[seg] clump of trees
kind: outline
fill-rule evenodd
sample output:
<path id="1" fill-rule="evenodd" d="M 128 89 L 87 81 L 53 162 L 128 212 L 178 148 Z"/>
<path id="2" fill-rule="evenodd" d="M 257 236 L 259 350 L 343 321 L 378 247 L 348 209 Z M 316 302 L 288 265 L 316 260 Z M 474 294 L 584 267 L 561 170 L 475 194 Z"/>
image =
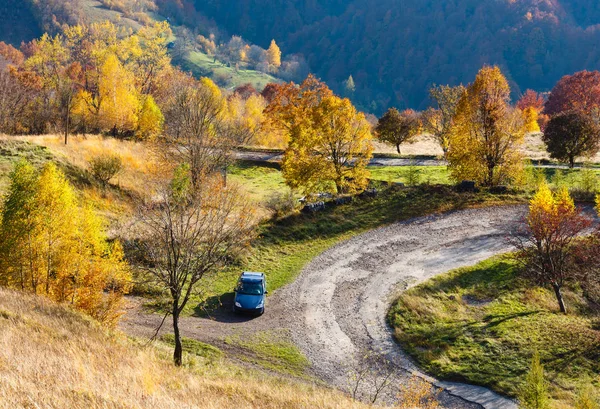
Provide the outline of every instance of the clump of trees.
<path id="1" fill-rule="evenodd" d="M 3 204 L 0 225 L 0 283 L 5 286 L 47 296 L 56 301 L 70 304 L 109 326 L 113 326 L 119 317 L 122 298 L 131 288 L 130 272 L 119 241 L 108 241 L 103 222 L 88 206 L 80 203 L 73 189 L 61 171 L 50 162 L 39 171 L 27 162 L 18 162 L 10 176 L 10 186 Z"/>
<path id="2" fill-rule="evenodd" d="M 268 48 L 266 49 L 254 44 L 252 45 L 246 42 L 242 37 L 234 35 L 227 41 L 221 44 L 218 39 L 219 36 L 213 32 L 205 36 L 201 34 L 195 37 L 195 41 L 191 41 L 187 44 L 180 43 L 185 36 L 181 36 L 182 40 L 178 40 L 176 47 L 180 46 L 184 49 L 179 57 L 183 57 L 190 51 L 196 48 L 217 60 L 225 64 L 239 68 L 243 67 L 278 76 L 284 79 L 289 80 L 300 78 L 308 73 L 308 67 L 303 57 L 296 55 L 291 55 L 284 58 L 281 50 L 276 41 L 272 39 Z"/>
<path id="3" fill-rule="evenodd" d="M 289 142 L 283 158 L 282 169 L 286 182 L 290 188 L 300 190 L 307 194 L 317 192 L 331 191 L 339 194 L 363 189 L 367 184 L 367 166 L 372 154 L 372 138 L 370 126 L 363 114 L 357 111 L 348 99 L 339 98 L 323 83 L 311 75 L 301 84 L 287 83 L 278 87 L 266 111 L 271 123 L 287 135 Z"/>
<path id="4" fill-rule="evenodd" d="M 581 71 L 571 75 L 564 76 L 553 88 L 544 107 L 544 112 L 551 117 L 545 130 L 544 141 L 551 157 L 569 163 L 569 167 L 574 167 L 576 158 L 594 156 L 600 148 L 600 71 Z"/>
<path id="5" fill-rule="evenodd" d="M 516 105 L 517 108 L 521 110 L 525 123 L 525 132 L 530 133 L 540 132 L 545 126 L 549 120 L 547 115 L 543 113 L 545 101 L 543 97 L 533 90 L 528 89 L 519 100 Z"/>
<path id="6" fill-rule="evenodd" d="M 103 132 L 115 135 L 134 135 L 141 138 L 153 138 L 160 132 L 163 120 L 159 102 L 164 98 L 165 85 L 173 71 L 167 51 L 167 43 L 172 31 L 167 23 L 156 23 L 142 28 L 133 35 L 108 22 L 63 27 L 62 32 L 53 37 L 46 34 L 39 39 L 23 45 L 20 51 L 4 44 L 0 45 L 0 95 L 11 95 L 11 98 L 0 98 L 0 131 L 8 134 L 21 133 L 44 133 L 59 131 L 64 133 L 66 144 L 70 132 Z"/>

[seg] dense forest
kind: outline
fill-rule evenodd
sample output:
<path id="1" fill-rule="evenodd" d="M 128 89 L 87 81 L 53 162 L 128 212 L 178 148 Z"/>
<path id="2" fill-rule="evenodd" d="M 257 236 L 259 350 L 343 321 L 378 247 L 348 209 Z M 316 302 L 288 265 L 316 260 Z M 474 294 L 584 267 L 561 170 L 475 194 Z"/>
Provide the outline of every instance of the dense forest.
<path id="1" fill-rule="evenodd" d="M 426 91 L 433 84 L 466 84 L 483 64 L 498 65 L 506 75 L 512 90 L 512 99 L 517 100 L 527 88 L 546 92 L 564 75 L 584 69 L 592 70 L 600 67 L 600 52 L 596 46 L 600 38 L 600 2 L 589 0 L 385 0 L 241 0 L 233 7 L 225 0 L 101 0 L 96 2 L 104 7 L 121 11 L 124 15 L 141 23 L 148 23 L 146 11 L 157 12 L 169 19 L 186 54 L 193 47 L 233 67 L 251 68 L 289 80 L 299 81 L 310 71 L 323 80 L 337 93 L 349 97 L 363 110 L 380 115 L 389 107 L 423 109 L 431 103 Z M 81 0 L 8 0 L 0 9 L 0 39 L 16 45 L 39 36 L 41 31 L 59 32 L 60 25 L 80 23 L 87 20 Z M 282 54 L 281 65 L 269 63 L 266 52 L 274 38 Z M 175 61 L 180 46 L 172 52 Z"/>
<path id="2" fill-rule="evenodd" d="M 241 0 L 234 9 L 224 0 L 198 1 L 193 2 L 197 10 L 213 20 L 222 28 L 258 44 L 265 45 L 275 37 L 285 53 L 303 53 L 314 72 L 338 92 L 348 92 L 362 108 L 379 113 L 389 106 L 424 108 L 429 102 L 425 91 L 433 83 L 466 83 L 483 64 L 497 64 L 506 72 L 515 98 L 527 89 L 548 90 L 561 76 L 582 69 L 597 69 L 600 65 L 600 57 L 596 45 L 600 39 L 600 3 L 590 0 L 380 0 L 348 0 Z M 354 91 L 345 89 L 346 81 L 351 74 L 355 87 Z"/>
<path id="3" fill-rule="evenodd" d="M 0 39 L 8 43 L 18 46 L 23 41 L 27 41 L 40 36 L 42 32 L 35 17 L 26 3 L 20 0 L 7 0 L 0 3 Z"/>

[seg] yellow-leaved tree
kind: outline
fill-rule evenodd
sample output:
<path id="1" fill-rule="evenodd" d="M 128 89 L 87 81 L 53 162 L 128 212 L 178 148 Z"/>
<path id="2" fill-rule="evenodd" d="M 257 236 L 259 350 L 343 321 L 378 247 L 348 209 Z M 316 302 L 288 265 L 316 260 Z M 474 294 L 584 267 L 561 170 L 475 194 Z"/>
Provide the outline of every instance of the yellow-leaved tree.
<path id="1" fill-rule="evenodd" d="M 138 122 L 136 134 L 138 138 L 145 139 L 152 139 L 159 135 L 162 129 L 164 121 L 164 117 L 160 109 L 151 95 L 146 95 L 141 97 L 141 106 L 138 118 Z"/>
<path id="2" fill-rule="evenodd" d="M 448 155 L 449 169 L 454 180 L 472 180 L 484 186 L 495 186 L 509 184 L 519 179 L 523 171 L 523 163 L 520 148 L 524 141 L 524 130 L 523 119 L 520 111 L 510 106 L 510 89 L 506 79 L 498 67 L 484 67 L 479 72 L 474 82 L 469 85 L 459 101 L 450 134 Z"/>
<path id="3" fill-rule="evenodd" d="M 536 133 L 540 132 L 540 127 L 538 122 L 539 114 L 537 110 L 533 107 L 526 107 L 522 112 L 525 124 L 524 129 L 526 133 Z"/>
<path id="4" fill-rule="evenodd" d="M 261 145 L 263 140 L 269 133 L 263 128 L 264 116 L 263 112 L 266 107 L 266 103 L 263 97 L 259 94 L 251 95 L 246 99 L 234 94 L 228 101 L 228 108 L 230 120 L 232 123 L 232 130 L 239 133 L 238 139 L 244 143 L 250 142 Z"/>
<path id="5" fill-rule="evenodd" d="M 534 285 L 548 286 L 554 291 L 560 311 L 566 313 L 567 309 L 562 294 L 562 288 L 569 283 L 576 283 L 582 278 L 581 269 L 577 268 L 577 256 L 576 245 L 581 236 L 592 224 L 592 219 L 576 207 L 566 187 L 561 188 L 558 192 L 553 193 L 544 181 L 530 203 L 529 211 L 524 230 L 515 240 L 518 250 L 517 259 L 524 264 L 523 274 Z"/>
<path id="6" fill-rule="evenodd" d="M 281 67 L 281 51 L 279 47 L 276 43 L 274 39 L 273 39 L 271 43 L 269 48 L 267 50 L 267 55 L 268 63 L 273 66 L 277 68 Z"/>
<path id="7" fill-rule="evenodd" d="M 133 74 L 124 68 L 115 54 L 109 54 L 101 67 L 101 74 L 99 80 L 99 124 L 102 129 L 111 129 L 114 134 L 125 131 L 132 131 L 136 129 L 138 121 L 139 100 Z"/>
<path id="8" fill-rule="evenodd" d="M 108 243 L 102 220 L 88 207 L 80 206 L 73 189 L 60 170 L 50 162 L 38 173 L 28 162 L 19 162 L 10 176 L 11 183 L 3 207 L 0 228 L 0 283 L 6 286 L 44 295 L 56 301 L 70 304 L 109 326 L 116 324 L 122 297 L 130 288 L 130 272 L 119 243 Z"/>
<path id="9" fill-rule="evenodd" d="M 299 87 L 292 83 L 279 87 L 277 94 L 267 110 L 269 116 L 289 137 L 289 143 L 284 155 L 282 166 L 283 175 L 288 185 L 293 189 L 298 189 L 307 194 L 323 191 L 342 193 L 356 191 L 366 187 L 368 174 L 366 167 L 372 155 L 372 136 L 369 124 L 366 120 L 364 114 L 358 112 L 349 100 L 336 97 L 324 84 L 310 75 Z"/>

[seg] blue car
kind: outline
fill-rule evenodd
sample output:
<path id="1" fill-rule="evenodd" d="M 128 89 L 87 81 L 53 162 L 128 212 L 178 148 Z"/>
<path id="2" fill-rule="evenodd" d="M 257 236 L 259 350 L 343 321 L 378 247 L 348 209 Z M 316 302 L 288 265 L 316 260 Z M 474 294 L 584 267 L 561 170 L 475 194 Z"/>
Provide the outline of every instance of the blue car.
<path id="1" fill-rule="evenodd" d="M 264 314 L 266 295 L 268 292 L 266 289 L 266 281 L 264 273 L 250 272 L 243 272 L 240 277 L 237 285 L 235 289 L 234 304 L 233 308 L 234 312 L 242 312 L 260 315 Z"/>

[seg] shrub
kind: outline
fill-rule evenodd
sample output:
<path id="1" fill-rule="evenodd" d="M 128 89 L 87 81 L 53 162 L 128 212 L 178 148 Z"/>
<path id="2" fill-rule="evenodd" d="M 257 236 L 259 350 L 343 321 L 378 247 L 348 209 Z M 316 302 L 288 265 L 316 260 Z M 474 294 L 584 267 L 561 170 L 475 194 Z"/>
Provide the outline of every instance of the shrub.
<path id="1" fill-rule="evenodd" d="M 530 369 L 523 384 L 519 398 L 521 407 L 525 409 L 544 409 L 548 408 L 548 385 L 545 379 L 543 366 L 541 365 L 539 355 L 536 350 L 533 356 Z"/>
<path id="2" fill-rule="evenodd" d="M 290 190 L 283 192 L 275 192 L 267 199 L 266 204 L 266 208 L 274 213 L 276 217 L 282 216 L 291 213 L 296 210 L 298 206 L 298 202 L 295 198 L 293 192 Z"/>
<path id="3" fill-rule="evenodd" d="M 90 160 L 90 170 L 93 176 L 104 186 L 106 186 L 110 180 L 118 174 L 123 168 L 121 156 L 107 154 L 103 154 Z"/>
<path id="4" fill-rule="evenodd" d="M 415 161 L 411 161 L 410 165 L 407 167 L 404 173 L 406 184 L 409 186 L 415 186 L 421 183 L 421 170 L 416 166 L 416 162 Z"/>

